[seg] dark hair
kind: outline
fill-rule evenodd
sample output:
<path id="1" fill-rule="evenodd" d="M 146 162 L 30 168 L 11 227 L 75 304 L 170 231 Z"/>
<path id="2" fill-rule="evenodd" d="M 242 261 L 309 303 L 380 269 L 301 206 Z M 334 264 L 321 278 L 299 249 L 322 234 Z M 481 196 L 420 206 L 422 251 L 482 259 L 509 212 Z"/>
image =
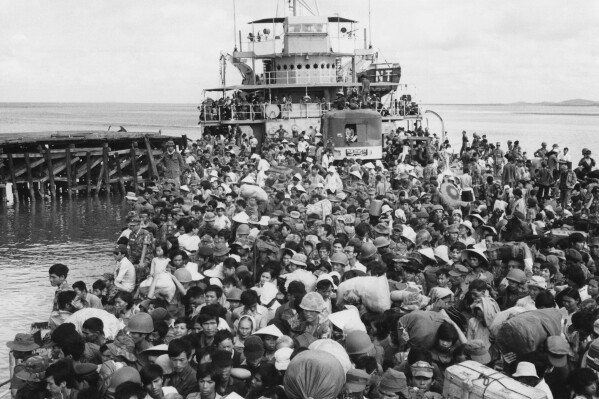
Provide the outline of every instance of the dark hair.
<path id="1" fill-rule="evenodd" d="M 550 276 L 555 276 L 557 272 L 557 268 L 552 263 L 548 262 L 545 262 L 541 264 L 540 269 L 548 269 L 550 273 Z"/>
<path id="2" fill-rule="evenodd" d="M 455 343 L 456 342 L 458 338 L 458 334 L 453 325 L 445 321 L 439 326 L 439 328 L 437 332 L 437 340 L 441 340 L 448 341 Z"/>
<path id="3" fill-rule="evenodd" d="M 181 353 L 185 353 L 188 358 L 192 355 L 192 349 L 191 345 L 187 341 L 180 339 L 174 339 L 169 343 L 168 348 L 168 353 L 169 357 L 178 357 Z"/>
<path id="4" fill-rule="evenodd" d="M 74 382 L 73 378 L 74 372 L 72 362 L 68 359 L 62 359 L 52 364 L 45 370 L 45 378 L 52 377 L 56 385 L 60 385 L 64 382 L 66 382 L 67 387 L 72 388 L 74 387 Z"/>
<path id="5" fill-rule="evenodd" d="M 173 260 L 176 256 L 181 255 L 183 260 L 183 261 L 187 261 L 189 258 L 189 257 L 185 251 L 178 249 L 170 252 L 170 259 Z"/>
<path id="6" fill-rule="evenodd" d="M 197 286 L 192 286 L 187 290 L 186 297 L 189 298 L 196 298 L 204 295 L 204 291 L 201 287 Z"/>
<path id="7" fill-rule="evenodd" d="M 581 288 L 585 285 L 586 277 L 584 272 L 578 267 L 571 267 L 567 274 L 567 278 L 571 280 L 576 286 L 576 288 Z"/>
<path id="8" fill-rule="evenodd" d="M 573 391 L 578 395 L 579 394 L 583 395 L 585 392 L 585 388 L 591 384 L 597 381 L 597 376 L 593 370 L 589 368 L 579 368 L 571 371 L 568 377 L 568 383 Z"/>
<path id="9" fill-rule="evenodd" d="M 104 334 L 104 326 L 103 322 L 100 318 L 94 317 L 92 317 L 86 320 L 85 320 L 82 326 L 82 329 L 86 329 L 97 333 Z"/>
<path id="10" fill-rule="evenodd" d="M 179 324 L 185 324 L 187 329 L 191 329 L 193 326 L 192 322 L 191 321 L 188 317 L 179 317 L 174 321 L 173 326 Z"/>
<path id="11" fill-rule="evenodd" d="M 487 283 L 483 280 L 479 279 L 476 279 L 471 282 L 469 286 L 469 291 L 475 290 L 479 291 L 483 291 L 489 288 L 488 287 Z"/>
<path id="12" fill-rule="evenodd" d="M 162 378 L 164 373 L 162 367 L 156 364 L 150 364 L 145 366 L 140 370 L 140 374 L 141 380 L 143 385 L 147 385 L 157 378 Z"/>
<path id="13" fill-rule="evenodd" d="M 134 304 L 134 301 L 133 294 L 129 292 L 124 291 L 120 291 L 115 295 L 114 299 L 115 301 L 118 297 L 119 298 L 125 302 L 127 303 L 126 309 L 128 310 L 132 308 Z"/>
<path id="14" fill-rule="evenodd" d="M 53 274 L 58 276 L 61 277 L 67 277 L 69 270 L 69 269 L 66 265 L 58 263 L 53 265 L 49 268 L 49 274 Z"/>
<path id="15" fill-rule="evenodd" d="M 593 313 L 587 310 L 581 310 L 572 314 L 571 321 L 573 326 L 575 330 L 589 334 L 593 333 L 593 326 L 595 319 Z"/>
<path id="16" fill-rule="evenodd" d="M 421 347 L 414 347 L 409 351 L 407 359 L 409 365 L 411 365 L 419 361 L 424 361 L 430 364 L 432 364 L 432 357 L 431 353 L 427 350 Z"/>
<path id="17" fill-rule="evenodd" d="M 95 290 L 97 290 L 96 289 L 101 291 L 105 289 L 106 288 L 106 284 L 104 280 L 100 279 L 97 279 L 92 285 L 92 289 Z"/>
<path id="18" fill-rule="evenodd" d="M 210 376 L 215 383 L 215 387 L 220 383 L 221 379 L 220 375 L 221 375 L 218 371 L 216 367 L 211 364 L 205 364 L 199 365 L 197 371 L 196 375 L 198 383 L 203 378 Z M 198 357 L 198 361 L 202 357 L 206 354 Z"/>
<path id="19" fill-rule="evenodd" d="M 58 309 L 63 310 L 65 309 L 67 305 L 71 303 L 76 297 L 77 296 L 75 292 L 70 290 L 66 291 L 62 291 L 58 293 L 57 300 Z"/>
<path id="20" fill-rule="evenodd" d="M 373 276 L 382 276 L 386 274 L 387 270 L 387 269 L 386 265 L 378 261 L 370 261 L 366 266 L 371 272 L 372 277 Z"/>
<path id="21" fill-rule="evenodd" d="M 216 285 L 210 285 L 205 289 L 205 293 L 212 292 L 214 292 L 216 295 L 219 300 L 222 297 L 223 293 L 222 288 Z"/>
<path id="22" fill-rule="evenodd" d="M 435 274 L 437 278 L 441 276 L 442 275 L 449 277 L 449 269 L 445 268 L 439 268 L 435 273 Z"/>
<path id="23" fill-rule="evenodd" d="M 282 380 L 281 375 L 276 368 L 274 364 L 270 363 L 262 363 L 255 372 L 256 374 L 260 374 L 262 378 L 263 388 L 270 388 L 282 384 Z"/>
<path id="24" fill-rule="evenodd" d="M 537 309 L 554 308 L 555 308 L 556 304 L 554 297 L 551 292 L 545 290 L 538 293 L 535 299 L 535 305 Z"/>
<path id="25" fill-rule="evenodd" d="M 375 371 L 378 367 L 377 362 L 375 358 L 371 356 L 361 356 L 356 359 L 355 364 L 356 369 L 362 370 L 366 371 L 366 373 L 370 374 Z"/>
<path id="26" fill-rule="evenodd" d="M 226 268 L 236 268 L 239 264 L 235 258 L 229 257 L 223 261 L 223 267 Z"/>
<path id="27" fill-rule="evenodd" d="M 82 281 L 77 281 L 71 285 L 73 289 L 78 289 L 78 290 L 87 292 L 87 288 L 85 283 Z"/>
<path id="28" fill-rule="evenodd" d="M 153 323 L 153 329 L 158 333 L 161 340 L 165 338 L 169 330 L 169 327 L 166 321 L 162 320 L 158 320 Z"/>
<path id="29" fill-rule="evenodd" d="M 146 395 L 145 391 L 141 385 L 132 381 L 126 381 L 117 386 L 114 395 L 114 399 L 129 399 L 134 396 L 137 399 L 143 399 Z"/>
<path id="30" fill-rule="evenodd" d="M 240 301 L 244 306 L 249 307 L 253 306 L 254 304 L 258 303 L 258 294 L 253 290 L 246 290 L 241 293 Z"/>
<path id="31" fill-rule="evenodd" d="M 233 335 L 230 331 L 226 330 L 218 330 L 214 336 L 214 345 L 217 345 L 222 342 L 228 339 L 232 341 L 234 340 L 234 336 Z"/>
<path id="32" fill-rule="evenodd" d="M 569 287 L 561 291 L 557 294 L 555 300 L 559 307 L 563 307 L 563 303 L 562 302 L 564 297 L 569 297 L 575 300 L 579 303 L 581 302 L 581 298 L 579 293 L 577 289 Z"/>
<path id="33" fill-rule="evenodd" d="M 212 305 L 207 305 L 203 307 L 200 311 L 199 318 L 198 316 L 198 321 L 202 324 L 210 320 L 214 320 L 218 323 L 220 316 L 221 318 L 222 308 L 219 304 L 210 304 Z"/>
<path id="34" fill-rule="evenodd" d="M 84 352 L 85 348 L 85 342 L 81 336 L 79 334 L 73 335 L 64 340 L 61 346 L 61 348 L 65 356 L 71 356 L 73 360 L 78 361 L 80 360 Z"/>

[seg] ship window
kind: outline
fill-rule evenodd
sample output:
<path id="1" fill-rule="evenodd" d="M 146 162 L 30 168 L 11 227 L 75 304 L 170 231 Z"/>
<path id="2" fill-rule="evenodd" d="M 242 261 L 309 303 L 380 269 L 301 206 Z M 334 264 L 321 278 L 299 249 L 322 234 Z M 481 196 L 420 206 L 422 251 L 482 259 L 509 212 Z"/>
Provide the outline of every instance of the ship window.
<path id="1" fill-rule="evenodd" d="M 313 68 L 317 69 L 318 68 L 318 64 L 316 62 L 313 66 Z"/>
<path id="2" fill-rule="evenodd" d="M 326 32 L 325 26 L 324 24 L 316 23 L 312 23 L 308 24 L 302 24 L 301 28 L 301 32 L 304 33 L 319 33 Z"/>
<path id="3" fill-rule="evenodd" d="M 355 144 L 358 140 L 358 136 L 357 125 L 355 124 L 346 124 L 345 127 L 345 141 L 347 145 Z"/>
<path id="4" fill-rule="evenodd" d="M 306 69 L 310 69 L 310 64 L 306 64 L 305 67 Z"/>
<path id="5" fill-rule="evenodd" d="M 297 67 L 297 69 L 302 69 L 302 65 L 300 64 L 298 64 Z"/>
<path id="6" fill-rule="evenodd" d="M 287 64 L 283 65 L 283 69 L 286 70 L 287 70 L 287 65 L 285 65 Z"/>
<path id="7" fill-rule="evenodd" d="M 330 69 L 330 65 L 328 62 L 326 65 L 327 70 L 328 69 Z"/>
<path id="8" fill-rule="evenodd" d="M 325 69 L 325 64 L 323 64 L 325 63 L 321 64 L 321 69 Z"/>
<path id="9" fill-rule="evenodd" d="M 291 71 L 292 70 L 294 69 L 294 65 L 290 65 L 289 67 Z"/>
<path id="10" fill-rule="evenodd" d="M 301 30 L 301 24 L 290 24 L 289 26 L 288 24 L 288 29 L 287 29 L 289 33 L 299 33 Z"/>
<path id="11" fill-rule="evenodd" d="M 281 66 L 279 65 L 277 65 L 277 70 L 281 71 L 279 70 L 281 70 Z"/>

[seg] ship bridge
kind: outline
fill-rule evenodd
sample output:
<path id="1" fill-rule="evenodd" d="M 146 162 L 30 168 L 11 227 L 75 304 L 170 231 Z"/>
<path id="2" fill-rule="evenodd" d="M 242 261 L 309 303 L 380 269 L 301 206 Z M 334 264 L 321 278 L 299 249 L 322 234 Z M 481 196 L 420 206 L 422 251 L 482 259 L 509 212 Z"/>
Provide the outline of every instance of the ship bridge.
<path id="1" fill-rule="evenodd" d="M 354 24 L 358 21 L 337 16 L 330 17 L 322 16 L 292 16 L 281 18 L 267 18 L 251 21 L 252 32 L 247 35 L 247 41 L 243 42 L 240 31 L 239 46 L 232 54 L 233 64 L 242 72 L 244 85 L 311 84 L 327 84 L 343 81 L 356 81 L 355 71 L 356 61 L 365 58 L 372 60 L 375 56 L 375 52 L 364 44 L 364 48 L 356 48 Z M 352 63 L 344 62 L 344 59 L 351 59 Z M 248 75 L 248 69 L 253 72 Z"/>

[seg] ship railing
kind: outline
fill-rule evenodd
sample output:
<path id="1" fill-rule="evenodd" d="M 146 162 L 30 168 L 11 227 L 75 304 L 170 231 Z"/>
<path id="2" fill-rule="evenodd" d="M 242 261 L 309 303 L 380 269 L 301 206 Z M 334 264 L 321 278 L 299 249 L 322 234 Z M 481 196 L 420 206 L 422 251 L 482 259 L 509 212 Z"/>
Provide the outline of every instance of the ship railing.
<path id="1" fill-rule="evenodd" d="M 304 69 L 282 70 L 265 72 L 264 75 L 263 83 L 268 84 L 312 84 L 333 83 L 338 82 L 337 74 L 334 65 L 328 69 L 320 69 L 322 65 L 318 65 L 318 68 L 313 68 L 307 69 L 303 66 Z"/>
<path id="2" fill-rule="evenodd" d="M 203 105 L 199 107 L 200 111 L 200 122 L 219 122 L 236 120 L 237 121 L 257 121 L 273 119 L 319 118 L 325 113 L 333 108 L 333 103 L 329 102 L 312 102 L 311 101 L 298 103 L 270 104 L 271 103 L 238 105 L 228 107 L 217 105 L 211 106 Z M 377 101 L 374 105 L 374 109 L 378 111 L 383 117 L 395 117 L 420 116 L 420 107 L 414 103 L 405 101 L 397 101 L 390 105 L 381 103 Z"/>
<path id="3" fill-rule="evenodd" d="M 302 102 L 302 103 L 268 104 L 270 103 L 258 104 L 250 104 L 246 105 L 225 107 L 220 105 L 202 105 L 198 108 L 200 111 L 200 122 L 219 122 L 235 120 L 242 121 L 255 121 L 269 119 L 316 118 L 320 118 L 323 114 L 331 109 L 331 103 Z"/>

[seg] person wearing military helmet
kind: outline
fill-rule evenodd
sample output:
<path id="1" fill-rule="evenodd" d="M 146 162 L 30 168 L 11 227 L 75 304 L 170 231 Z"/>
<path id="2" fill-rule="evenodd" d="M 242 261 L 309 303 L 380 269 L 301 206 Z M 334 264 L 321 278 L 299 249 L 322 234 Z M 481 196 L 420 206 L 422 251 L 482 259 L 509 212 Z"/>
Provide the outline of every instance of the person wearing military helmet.
<path id="1" fill-rule="evenodd" d="M 154 330 L 154 323 L 152 318 L 148 313 L 140 312 L 133 315 L 129 320 L 127 327 L 127 329 L 135 345 L 134 353 L 137 358 L 137 363 L 140 368 L 148 364 L 147 357 L 141 352 L 153 346 L 147 339 Z"/>
<path id="2" fill-rule="evenodd" d="M 290 324 L 297 326 L 292 329 L 292 336 L 301 343 L 305 340 L 311 342 L 317 339 L 322 339 L 329 338 L 331 334 L 331 328 L 329 320 L 321 321 L 321 315 L 325 309 L 325 301 L 319 292 L 310 292 L 302 296 L 298 309 L 297 321 L 290 321 Z"/>
<path id="3" fill-rule="evenodd" d="M 519 268 L 521 263 L 512 259 L 508 264 L 508 267 L 511 267 L 506 277 L 507 282 L 507 286 L 500 285 L 499 290 L 498 302 L 502 310 L 515 306 L 518 301 L 519 300 L 528 296 L 527 281 L 528 280 L 525 272 Z"/>

